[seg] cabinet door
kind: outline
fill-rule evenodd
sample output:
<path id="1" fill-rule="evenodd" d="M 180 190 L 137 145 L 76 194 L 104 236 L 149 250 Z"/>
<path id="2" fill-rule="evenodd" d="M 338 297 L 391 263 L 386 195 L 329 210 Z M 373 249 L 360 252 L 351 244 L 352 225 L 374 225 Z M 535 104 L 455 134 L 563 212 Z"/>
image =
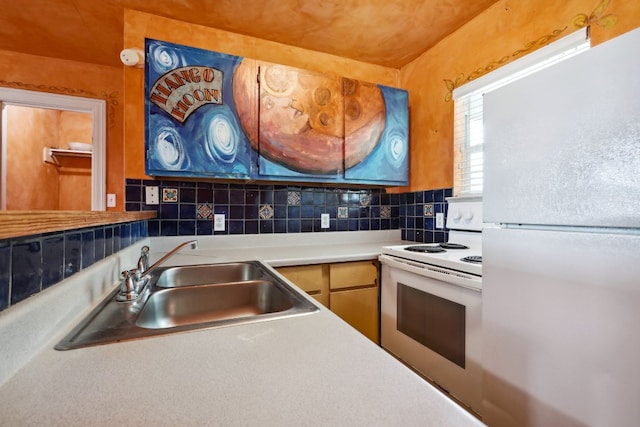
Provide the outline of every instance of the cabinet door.
<path id="1" fill-rule="evenodd" d="M 382 184 L 404 185 L 408 184 L 408 154 L 409 150 L 408 119 L 408 91 L 344 78 L 343 82 L 345 109 L 345 168 L 344 179 L 350 182 Z"/>
<path id="2" fill-rule="evenodd" d="M 260 177 L 272 179 L 292 178 L 298 180 L 334 180 L 342 176 L 343 166 L 344 122 L 342 86 L 340 78 L 276 64 L 259 62 L 259 135 L 257 141 L 252 141 L 255 150 L 259 152 L 258 168 Z"/>
<path id="3" fill-rule="evenodd" d="M 379 343 L 379 324 L 378 287 L 363 288 L 337 291 L 330 292 L 330 307 L 332 311 L 360 332 L 376 343 Z"/>
<path id="4" fill-rule="evenodd" d="M 257 133 L 257 92 L 255 60 L 153 40 L 146 40 L 145 98 L 145 172 L 152 176 L 192 176 L 247 179 L 251 176 L 257 156 L 252 150 L 249 138 Z"/>

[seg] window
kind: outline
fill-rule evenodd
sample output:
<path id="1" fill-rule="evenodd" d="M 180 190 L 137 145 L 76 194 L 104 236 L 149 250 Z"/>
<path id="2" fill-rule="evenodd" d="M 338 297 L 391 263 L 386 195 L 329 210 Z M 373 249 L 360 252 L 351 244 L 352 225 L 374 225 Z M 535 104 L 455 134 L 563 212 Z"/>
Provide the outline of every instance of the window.
<path id="1" fill-rule="evenodd" d="M 586 27 L 574 33 L 462 86 L 453 91 L 454 107 L 454 197 L 481 196 L 483 188 L 483 98 L 484 94 L 586 50 L 590 48 L 590 43 Z"/>

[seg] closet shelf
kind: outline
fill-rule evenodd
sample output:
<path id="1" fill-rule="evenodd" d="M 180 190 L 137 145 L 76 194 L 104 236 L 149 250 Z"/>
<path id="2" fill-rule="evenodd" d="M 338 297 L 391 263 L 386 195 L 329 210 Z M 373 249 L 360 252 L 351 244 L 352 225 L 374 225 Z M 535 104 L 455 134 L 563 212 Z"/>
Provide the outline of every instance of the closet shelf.
<path id="1" fill-rule="evenodd" d="M 65 157 L 88 158 L 92 157 L 92 151 L 85 151 L 64 149 L 44 147 L 43 150 L 43 161 L 54 165 L 59 167 L 63 166 L 62 165 L 58 158 Z"/>

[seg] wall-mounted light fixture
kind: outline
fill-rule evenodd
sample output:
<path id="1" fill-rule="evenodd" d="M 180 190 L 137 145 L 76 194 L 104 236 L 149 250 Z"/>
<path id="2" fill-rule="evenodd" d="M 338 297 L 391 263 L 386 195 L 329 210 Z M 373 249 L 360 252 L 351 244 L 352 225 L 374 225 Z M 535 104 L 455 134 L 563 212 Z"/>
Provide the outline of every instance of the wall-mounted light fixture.
<path id="1" fill-rule="evenodd" d="M 123 49 L 120 53 L 120 59 L 124 65 L 132 67 L 141 68 L 143 67 L 145 60 L 145 55 L 143 50 L 139 49 Z"/>

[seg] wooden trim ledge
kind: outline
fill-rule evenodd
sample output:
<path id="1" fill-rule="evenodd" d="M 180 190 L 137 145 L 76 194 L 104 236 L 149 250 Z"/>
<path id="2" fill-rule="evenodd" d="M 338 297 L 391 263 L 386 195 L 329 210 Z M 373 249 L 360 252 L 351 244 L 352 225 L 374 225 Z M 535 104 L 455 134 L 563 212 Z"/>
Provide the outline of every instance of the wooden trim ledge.
<path id="1" fill-rule="evenodd" d="M 155 211 L 129 212 L 80 211 L 10 211 L 0 213 L 0 239 L 14 238 L 44 233 L 55 232 L 81 228 L 137 221 L 156 218 L 157 214 Z"/>

